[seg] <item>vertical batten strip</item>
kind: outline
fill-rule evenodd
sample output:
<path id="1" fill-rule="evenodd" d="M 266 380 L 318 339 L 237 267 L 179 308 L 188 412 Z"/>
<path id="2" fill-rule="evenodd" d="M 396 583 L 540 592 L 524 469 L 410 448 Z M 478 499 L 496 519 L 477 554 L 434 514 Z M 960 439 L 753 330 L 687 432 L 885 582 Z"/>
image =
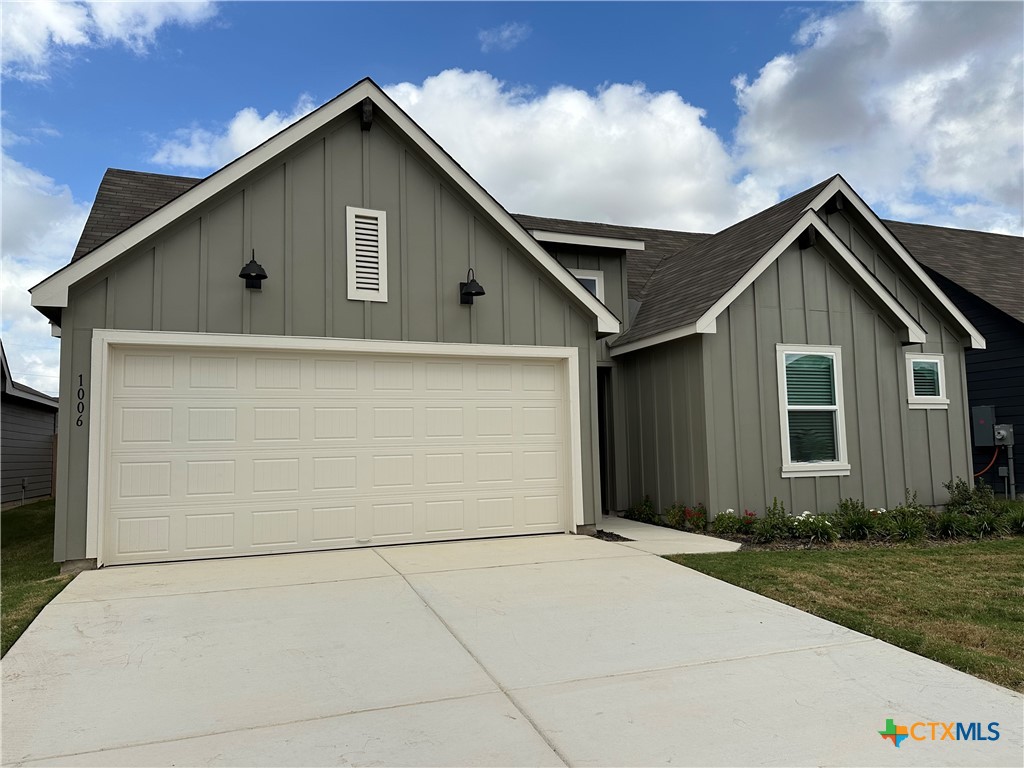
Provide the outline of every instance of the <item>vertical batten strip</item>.
<path id="1" fill-rule="evenodd" d="M 294 213 L 293 209 L 294 201 L 293 191 L 294 175 L 289 162 L 285 162 L 282 168 L 284 176 L 284 267 L 283 282 L 284 300 L 283 304 L 284 318 L 284 333 L 287 337 L 293 334 L 293 318 L 292 314 L 294 305 L 292 294 L 293 288 L 294 251 L 293 230 Z"/>
<path id="2" fill-rule="evenodd" d="M 209 214 L 200 217 L 199 224 L 200 230 L 199 279 L 198 331 L 206 333 L 208 326 L 209 243 Z"/>

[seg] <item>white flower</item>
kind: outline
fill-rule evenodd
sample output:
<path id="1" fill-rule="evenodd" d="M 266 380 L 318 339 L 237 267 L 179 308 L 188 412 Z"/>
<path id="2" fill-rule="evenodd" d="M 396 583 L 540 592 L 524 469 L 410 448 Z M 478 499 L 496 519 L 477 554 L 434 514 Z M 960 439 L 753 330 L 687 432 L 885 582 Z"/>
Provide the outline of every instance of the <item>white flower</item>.
<path id="1" fill-rule="evenodd" d="M 727 508 L 729 509 L 725 510 L 726 514 L 734 514 L 735 512 L 735 510 L 731 508 Z"/>

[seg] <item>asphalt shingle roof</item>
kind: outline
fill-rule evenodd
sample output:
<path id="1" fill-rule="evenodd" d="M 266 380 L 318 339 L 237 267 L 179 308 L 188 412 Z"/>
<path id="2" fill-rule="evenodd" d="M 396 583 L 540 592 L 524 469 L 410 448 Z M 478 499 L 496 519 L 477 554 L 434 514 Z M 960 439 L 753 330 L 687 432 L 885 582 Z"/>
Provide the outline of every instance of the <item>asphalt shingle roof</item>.
<path id="1" fill-rule="evenodd" d="M 198 184 L 202 179 L 124 170 L 111 168 L 107 170 L 102 179 L 82 234 L 72 257 L 72 261 L 80 258 Z"/>
<path id="2" fill-rule="evenodd" d="M 633 342 L 695 322 L 770 250 L 803 213 L 810 202 L 832 181 L 832 177 L 726 229 L 701 241 L 664 262 L 651 279 L 638 314 L 629 330 L 615 341 L 616 346 Z"/>
<path id="3" fill-rule="evenodd" d="M 515 214 L 514 218 L 525 228 L 573 234 L 640 240 L 645 242 L 645 251 L 626 250 L 629 298 L 643 302 L 632 326 L 615 344 L 629 343 L 694 322 L 740 279 L 781 237 L 830 179 L 713 235 Z M 1024 238 L 886 220 L 886 226 L 923 265 L 947 278 L 1024 323 Z M 107 169 L 72 260 L 85 255 L 199 183 L 203 179 L 117 169 Z"/>
<path id="4" fill-rule="evenodd" d="M 583 235 L 625 239 L 642 240 L 645 244 L 645 250 L 626 250 L 628 287 L 628 296 L 632 299 L 641 300 L 651 275 L 662 261 L 707 238 L 708 234 L 587 222 L 541 217 L 522 214 L 513 214 L 514 218 L 526 229 Z"/>
<path id="5" fill-rule="evenodd" d="M 1020 237 L 918 224 L 888 221 L 884 222 L 889 229 L 921 264 L 955 283 L 1018 320 L 1024 323 L 1024 238 Z"/>

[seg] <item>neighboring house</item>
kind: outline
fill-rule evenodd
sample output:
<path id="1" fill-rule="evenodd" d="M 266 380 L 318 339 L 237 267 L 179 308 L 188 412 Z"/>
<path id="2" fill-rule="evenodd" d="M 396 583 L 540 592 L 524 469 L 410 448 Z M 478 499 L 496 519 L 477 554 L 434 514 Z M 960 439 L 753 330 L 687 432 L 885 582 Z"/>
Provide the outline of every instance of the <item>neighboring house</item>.
<path id="1" fill-rule="evenodd" d="M 997 423 L 1009 423 L 1015 426 L 1015 477 L 1018 497 L 1024 494 L 1024 338 L 1024 238 L 973 231 L 887 221 L 887 226 L 924 266 L 937 283 L 986 338 L 986 349 L 968 349 L 966 359 L 968 393 L 970 406 L 994 406 Z M 981 472 L 991 464 L 995 453 L 995 447 L 983 446 L 973 448 L 973 467 L 999 493 L 1006 493 L 1008 479 L 998 471 L 1008 466 L 1005 448 L 988 471 Z"/>
<path id="2" fill-rule="evenodd" d="M 57 399 L 15 381 L 11 373 L 2 343 L 0 343 L 0 358 L 2 362 L 0 389 L 0 482 L 0 502 L 4 507 L 15 506 L 28 501 L 53 496 L 54 463 L 53 458 L 56 435 L 58 404 Z"/>
<path id="3" fill-rule="evenodd" d="M 119 171 L 107 172 L 73 262 L 32 289 L 32 303 L 62 330 L 62 391 L 81 391 L 81 402 L 62 407 L 54 558 L 113 564 L 593 529 L 605 508 L 622 509 L 649 492 L 659 507 L 678 502 L 760 510 L 776 495 L 791 509 L 830 510 L 842 496 L 862 497 L 869 505 L 895 504 L 911 486 L 927 504 L 944 502 L 943 481 L 970 473 L 963 347 L 984 347 L 983 337 L 838 175 L 714 236 L 510 216 L 369 79 L 364 81 L 202 181 Z"/>

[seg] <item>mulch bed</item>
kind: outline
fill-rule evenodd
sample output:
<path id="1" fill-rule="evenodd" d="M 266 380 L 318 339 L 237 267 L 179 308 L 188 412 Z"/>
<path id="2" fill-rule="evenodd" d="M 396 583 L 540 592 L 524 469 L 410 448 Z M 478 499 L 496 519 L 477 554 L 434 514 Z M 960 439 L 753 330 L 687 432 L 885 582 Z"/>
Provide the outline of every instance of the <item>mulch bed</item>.
<path id="1" fill-rule="evenodd" d="M 633 540 L 610 531 L 598 530 L 591 535 L 601 540 L 617 542 L 622 541 L 633 541 Z"/>

